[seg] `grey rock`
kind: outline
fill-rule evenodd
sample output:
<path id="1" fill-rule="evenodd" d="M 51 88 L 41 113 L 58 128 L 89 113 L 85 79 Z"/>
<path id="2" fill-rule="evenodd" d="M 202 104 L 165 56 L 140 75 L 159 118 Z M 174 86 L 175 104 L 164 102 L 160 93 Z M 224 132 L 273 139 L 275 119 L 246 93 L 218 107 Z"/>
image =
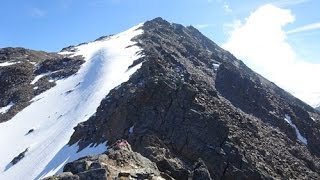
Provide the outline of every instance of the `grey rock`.
<path id="1" fill-rule="evenodd" d="M 56 175 L 49 177 L 43 179 L 45 180 L 80 180 L 80 177 L 78 175 L 74 175 L 70 172 L 64 172 L 58 175 Z"/>
<path id="2" fill-rule="evenodd" d="M 95 180 L 116 179 L 118 178 L 123 179 L 129 178 L 132 179 L 170 179 L 170 176 L 164 173 L 160 173 L 155 163 L 144 157 L 140 154 L 133 151 L 127 141 L 123 140 L 119 140 L 111 146 L 106 153 L 96 156 L 92 156 L 81 158 L 78 160 L 66 164 L 63 171 L 69 173 L 63 177 L 78 177 L 82 180 L 89 179 Z M 53 176 L 48 178 L 61 179 L 59 174 L 58 176 Z"/>
<path id="3" fill-rule="evenodd" d="M 110 92 L 107 98 L 102 101 L 95 115 L 85 122 L 80 123 L 75 129 L 75 133 L 71 136 L 70 145 L 78 141 L 81 149 L 92 143 L 115 142 L 119 139 L 126 139 L 132 144 L 132 149 L 156 163 L 159 170 L 176 179 L 186 179 L 197 173 L 201 177 L 216 179 L 283 179 L 287 178 L 298 179 L 320 179 L 320 173 L 320 124 L 312 120 L 310 114 L 317 118 L 320 114 L 312 108 L 253 71 L 242 62 L 207 38 L 194 28 L 170 23 L 160 18 L 145 23 L 143 27 L 144 33 L 134 39 L 143 50 L 144 57 L 140 58 L 136 62 L 144 62 L 139 70 L 131 76 L 130 80 Z M 304 145 L 299 142 L 294 129 L 284 121 L 284 114 L 288 114 L 303 136 L 307 138 L 308 144 Z M 197 163 L 200 157 L 206 167 L 195 170 L 193 164 Z M 134 133 L 127 132 L 134 124 Z"/>
<path id="4" fill-rule="evenodd" d="M 87 179 L 94 180 L 103 180 L 108 179 L 108 175 L 106 169 L 102 168 L 97 168 L 99 169 L 94 169 L 82 172 L 81 171 L 78 175 L 80 178 L 80 180 L 89 180 Z"/>

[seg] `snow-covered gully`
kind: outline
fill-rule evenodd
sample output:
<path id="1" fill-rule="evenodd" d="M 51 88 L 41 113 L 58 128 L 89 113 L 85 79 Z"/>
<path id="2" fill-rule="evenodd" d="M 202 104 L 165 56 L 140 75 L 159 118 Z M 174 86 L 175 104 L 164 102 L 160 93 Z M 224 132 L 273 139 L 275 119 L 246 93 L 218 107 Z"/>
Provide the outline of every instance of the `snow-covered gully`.
<path id="1" fill-rule="evenodd" d="M 306 145 L 308 144 L 307 141 L 307 139 L 303 136 L 301 134 L 299 130 L 296 126 L 292 121 L 290 116 L 286 114 L 285 113 L 285 117 L 284 120 L 289 124 L 290 124 L 291 127 L 293 127 L 296 133 L 297 137 L 297 139 L 301 142 Z"/>
<path id="2" fill-rule="evenodd" d="M 74 53 L 64 53 L 72 56 L 83 55 L 86 61 L 75 75 L 61 80 L 56 81 L 57 85 L 49 90 L 39 95 L 33 99 L 31 104 L 10 120 L 0 124 L 0 140 L 1 144 L 0 153 L 0 179 L 38 179 L 55 173 L 62 169 L 64 164 L 85 155 L 101 153 L 105 151 L 107 147 L 105 143 L 91 147 L 88 147 L 77 153 L 78 148 L 77 144 L 70 146 L 66 145 L 73 132 L 73 127 L 80 122 L 87 120 L 90 116 L 94 114 L 101 101 L 109 92 L 109 91 L 127 80 L 136 70 L 140 68 L 141 64 L 135 66 L 128 70 L 133 61 L 141 57 L 138 53 L 142 50 L 130 39 L 144 32 L 139 27 L 143 26 L 141 24 L 124 32 L 99 41 L 96 41 L 76 47 L 77 51 Z M 14 165 L 10 162 L 22 152 L 24 152 L 24 157 Z"/>

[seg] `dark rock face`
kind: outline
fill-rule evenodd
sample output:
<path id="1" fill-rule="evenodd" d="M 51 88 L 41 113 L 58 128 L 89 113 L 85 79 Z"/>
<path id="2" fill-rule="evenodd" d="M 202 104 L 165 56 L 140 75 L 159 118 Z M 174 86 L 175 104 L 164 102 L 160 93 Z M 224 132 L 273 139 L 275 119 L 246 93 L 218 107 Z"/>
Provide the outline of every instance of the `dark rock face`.
<path id="1" fill-rule="evenodd" d="M 194 169 L 192 177 L 193 180 L 200 180 L 207 179 L 211 179 L 210 174 L 207 168 L 207 167 L 204 162 L 200 159 L 199 160 L 194 166 Z"/>
<path id="2" fill-rule="evenodd" d="M 22 159 L 24 158 L 26 153 L 28 152 L 29 148 L 26 148 L 26 149 L 13 159 L 10 163 L 13 165 L 17 163 Z"/>
<path id="3" fill-rule="evenodd" d="M 293 128 L 288 127 L 288 123 L 283 121 L 285 113 L 291 117 L 294 118 L 295 124 L 303 136 L 307 137 L 309 139 L 308 148 L 311 152 L 319 156 L 320 151 L 319 144 L 320 143 L 319 130 L 320 126 L 311 117 L 308 112 L 315 113 L 314 109 L 295 98 L 272 83 L 260 76 L 256 74 L 241 63 L 238 67 L 226 64 L 224 64 L 218 69 L 216 81 L 216 88 L 222 96 L 230 101 L 235 106 L 239 108 L 246 113 L 259 118 L 266 123 L 278 128 L 286 134 L 293 142 L 297 138 L 296 133 Z"/>
<path id="4" fill-rule="evenodd" d="M 164 172 L 176 179 L 284 179 L 288 178 L 297 179 L 320 179 L 320 152 L 319 113 L 306 104 L 295 98 L 248 68 L 231 54 L 219 47 L 194 28 L 166 22 L 159 17 L 151 21 L 145 23 L 143 27 L 144 33 L 134 39 L 143 50 L 144 57 L 136 62 L 144 62 L 139 70 L 125 83 L 118 88 L 111 91 L 98 108 L 95 116 L 77 126 L 69 144 L 79 141 L 80 147 L 84 148 L 91 143 L 108 142 L 112 143 L 120 139 L 127 139 L 134 150 L 149 159 L 156 164 L 159 171 Z M 298 140 L 294 127 L 284 120 L 285 115 L 290 116 L 292 121 L 307 140 L 306 146 Z"/>
<path id="5" fill-rule="evenodd" d="M 79 70 L 79 66 L 83 63 L 83 61 L 81 57 L 73 57 L 75 58 L 66 57 L 60 58 L 62 57 L 55 59 L 49 59 L 44 61 L 40 64 L 38 65 L 37 69 L 34 73 L 37 75 L 46 73 L 55 72 L 53 76 L 52 74 L 51 77 L 56 78 L 64 78 L 69 76 L 75 73 Z"/>
<path id="6" fill-rule="evenodd" d="M 55 86 L 55 80 L 65 78 L 75 73 L 79 70 L 81 64 L 84 62 L 82 57 L 67 58 L 56 53 L 48 53 L 40 51 L 35 51 L 22 48 L 4 48 L 0 50 L 0 63 L 13 63 L 11 65 L 0 67 L 0 107 L 3 107 L 11 103 L 15 104 L 8 112 L 0 115 L 0 123 L 8 120 L 14 116 L 17 113 L 30 104 L 30 100 L 35 96 Z M 47 72 L 47 75 L 43 77 L 33 84 L 31 83 L 36 76 Z"/>

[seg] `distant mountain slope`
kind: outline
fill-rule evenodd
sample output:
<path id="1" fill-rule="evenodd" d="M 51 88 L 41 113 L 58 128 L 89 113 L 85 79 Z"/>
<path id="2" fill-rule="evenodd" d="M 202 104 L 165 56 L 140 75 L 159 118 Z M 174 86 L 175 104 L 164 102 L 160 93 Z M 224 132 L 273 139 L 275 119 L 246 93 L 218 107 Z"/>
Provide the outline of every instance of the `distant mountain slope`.
<path id="1" fill-rule="evenodd" d="M 80 66 L 84 62 L 82 57 L 72 57 L 68 58 L 55 53 L 48 53 L 40 51 L 35 51 L 22 48 L 4 48 L 0 50 L 0 91 L 1 95 L 0 102 L 0 107 L 4 107 L 5 111 L 0 111 L 0 122 L 7 121 L 24 108 L 29 105 L 32 98 L 50 88 L 56 85 L 55 81 L 69 76 L 77 72 Z"/>
<path id="2" fill-rule="evenodd" d="M 9 149 L 0 149 L 0 167 L 5 171 L 0 173 L 0 179 L 41 178 L 61 171 L 63 166 L 64 173 L 47 179 L 85 178 L 94 179 L 120 178 L 197 179 L 320 179 L 320 113 L 313 108 L 288 93 L 250 69 L 242 62 L 207 38 L 194 28 L 167 22 L 159 17 L 117 35 L 102 37 L 93 42 L 65 48 L 56 56 L 77 60 L 78 55 L 84 59 L 83 63 L 73 75 L 60 78 L 53 87 L 34 97 L 28 106 L 8 121 L 0 124 L 0 141 Z M 0 112 L 8 113 L 7 109 L 14 107 L 11 102 L 5 102 Z M 12 61 L 3 61 L 7 65 Z M 77 159 L 87 155 L 95 155 Z M 36 80 L 31 78 L 28 83 Z"/>

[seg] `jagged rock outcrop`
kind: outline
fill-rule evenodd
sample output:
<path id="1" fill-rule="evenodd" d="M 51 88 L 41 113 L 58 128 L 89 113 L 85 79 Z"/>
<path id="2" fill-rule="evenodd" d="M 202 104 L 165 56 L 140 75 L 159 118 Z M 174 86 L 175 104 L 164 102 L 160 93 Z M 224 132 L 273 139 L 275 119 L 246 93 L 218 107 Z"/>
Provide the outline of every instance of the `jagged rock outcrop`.
<path id="1" fill-rule="evenodd" d="M 0 51 L 0 63 L 9 63 L 6 65 L 0 66 L 0 107 L 4 107 L 11 103 L 13 105 L 7 113 L 0 114 L 0 123 L 8 120 L 14 116 L 17 113 L 30 104 L 30 100 L 35 96 L 55 86 L 55 81 L 59 79 L 65 78 L 77 72 L 83 62 L 83 57 L 67 57 L 54 53 L 48 53 L 41 51 L 37 51 L 21 48 L 2 48 Z M 38 75 L 44 75 L 40 79 L 34 82 L 33 81 Z"/>
<path id="2" fill-rule="evenodd" d="M 127 139 L 132 146 L 133 150 L 141 154 L 155 163 L 161 172 L 165 172 L 176 179 L 185 179 L 197 176 L 203 179 L 320 179 L 320 134 L 319 113 L 312 108 L 254 72 L 228 52 L 222 49 L 205 37 L 195 28 L 170 23 L 160 18 L 146 22 L 143 27 L 144 33 L 135 39 L 139 46 L 143 48 L 144 57 L 136 62 L 144 62 L 141 68 L 125 83 L 113 90 L 109 94 L 102 102 L 95 115 L 85 122 L 81 123 L 75 128 L 75 132 L 70 140 L 70 144 L 78 142 L 82 149 L 92 142 L 96 143 L 108 141 L 112 143 L 120 139 Z M 307 143 L 303 144 L 297 132 L 306 139 Z M 284 117 L 291 117 L 290 121 Z"/>
<path id="3" fill-rule="evenodd" d="M 168 180 L 172 179 L 169 175 L 160 172 L 155 164 L 148 159 L 144 157 L 138 153 L 132 151 L 131 147 L 126 140 L 119 140 L 109 148 L 109 150 L 104 154 L 99 155 L 90 157 L 82 158 L 73 162 L 66 164 L 63 170 L 65 172 L 56 176 L 45 178 L 47 180 L 51 180 L 78 179 L 82 180 L 93 179 L 91 180 L 100 179 L 137 179 Z M 201 172 L 201 165 L 198 166 L 199 174 L 206 174 Z"/>

